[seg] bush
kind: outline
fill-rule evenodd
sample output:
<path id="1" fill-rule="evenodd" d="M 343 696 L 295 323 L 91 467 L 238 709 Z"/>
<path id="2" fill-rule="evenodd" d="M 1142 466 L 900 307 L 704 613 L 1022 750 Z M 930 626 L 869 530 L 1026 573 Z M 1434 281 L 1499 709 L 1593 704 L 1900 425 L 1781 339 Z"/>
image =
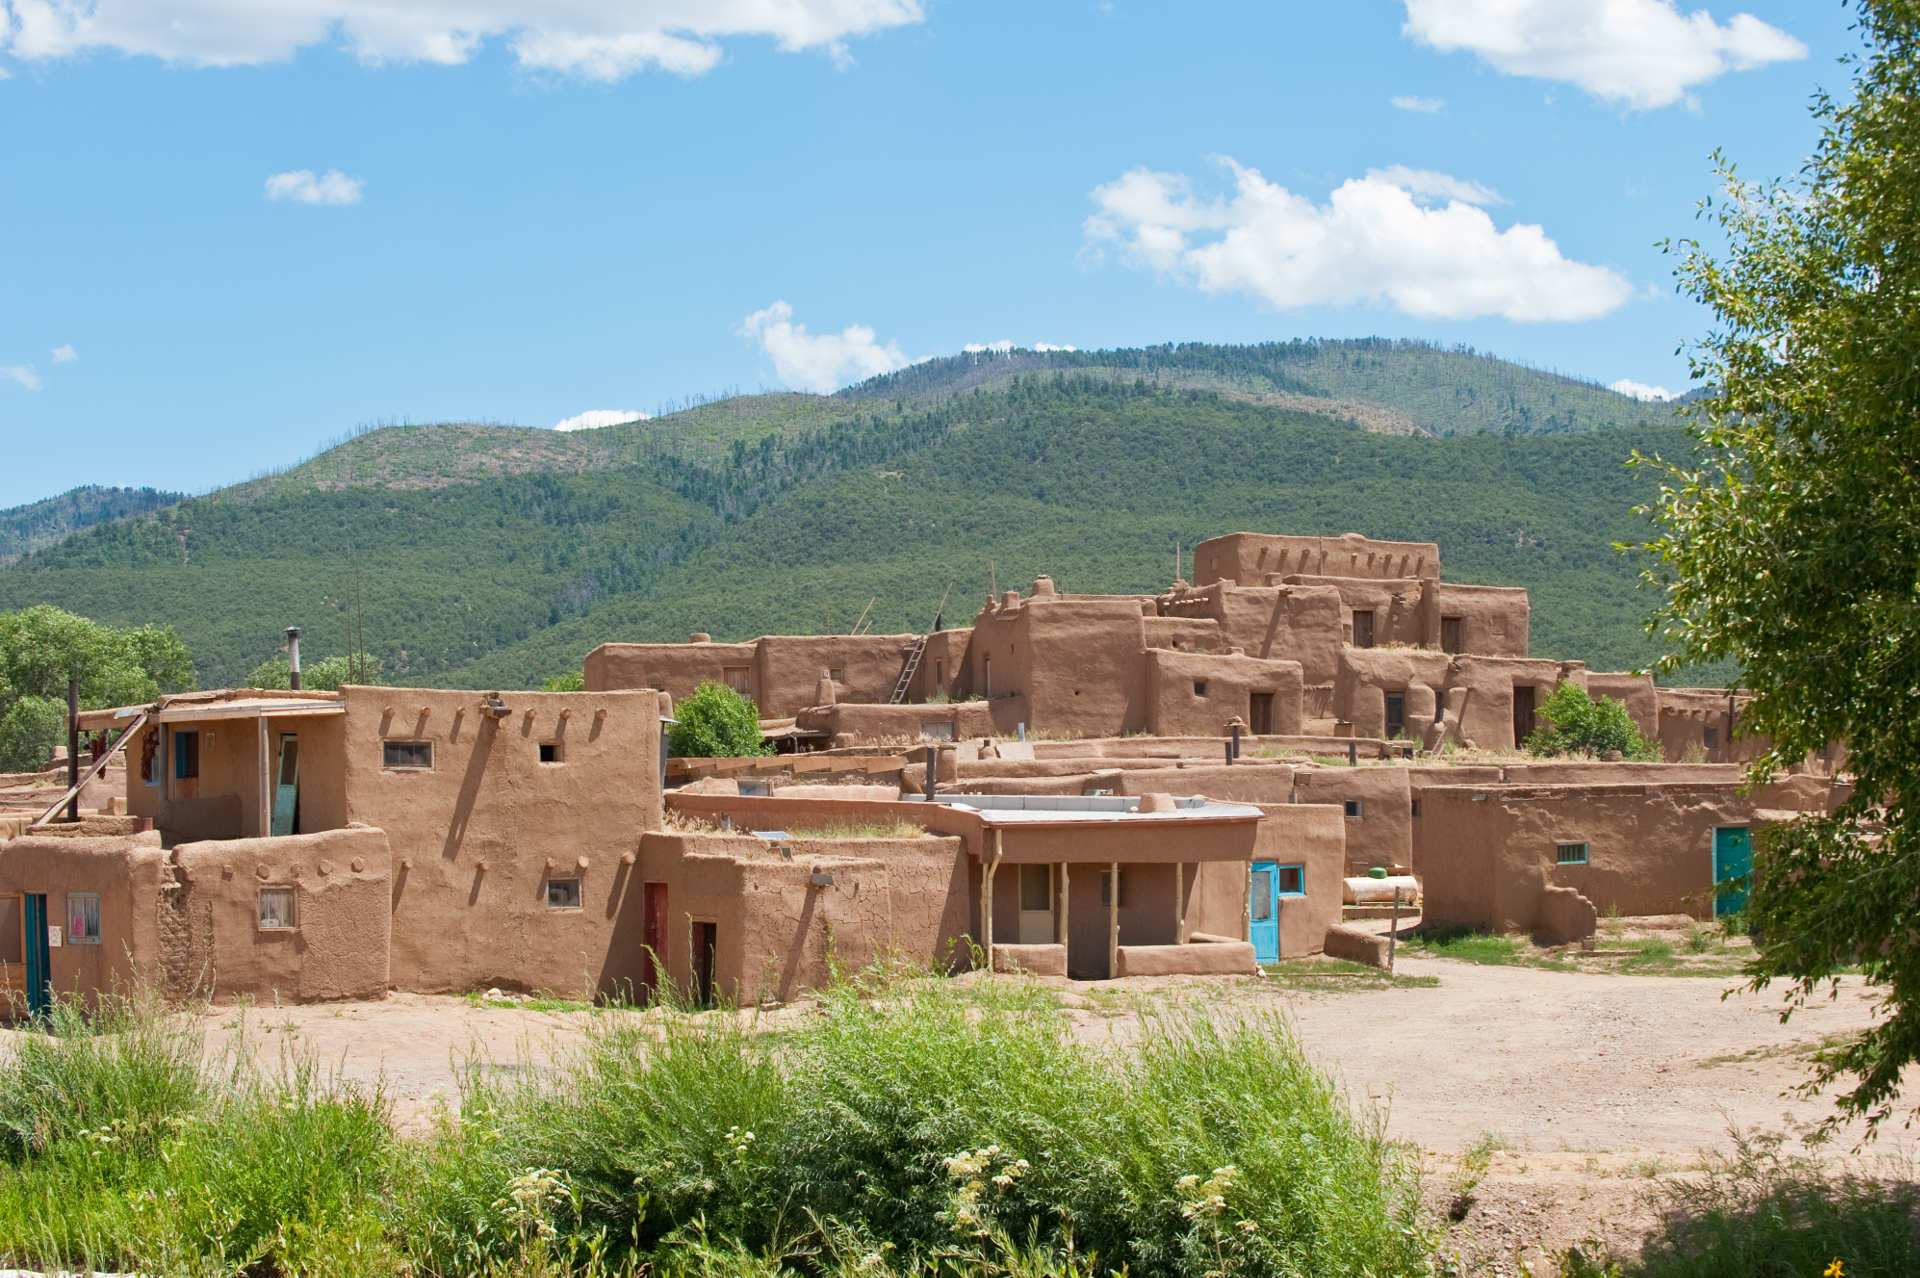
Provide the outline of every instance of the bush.
<path id="1" fill-rule="evenodd" d="M 584 676 L 582 671 L 574 670 L 549 677 L 542 682 L 540 690 L 548 692 L 576 692 L 584 690 Z"/>
<path id="2" fill-rule="evenodd" d="M 302 691 L 336 691 L 346 684 L 375 685 L 381 683 L 381 664 L 379 659 L 368 654 L 361 654 L 357 659 L 349 656 L 334 656 L 302 664 Z M 291 675 L 289 661 L 283 655 L 263 663 L 254 669 L 247 677 L 245 686 L 269 690 L 290 688 Z"/>
<path id="3" fill-rule="evenodd" d="M 1659 761 L 1662 752 L 1641 734 L 1622 701 L 1605 697 L 1593 698 L 1583 689 L 1564 680 L 1539 708 L 1538 717 L 1544 722 L 1525 741 L 1525 748 L 1535 755 L 1583 755 L 1596 757 L 1618 750 L 1626 760 Z"/>
<path id="4" fill-rule="evenodd" d="M 708 682 L 700 685 L 674 708 L 675 723 L 669 733 L 669 754 L 674 757 L 714 758 L 769 755 L 774 751 L 761 734 L 757 706 L 750 700 L 730 687 Z"/>

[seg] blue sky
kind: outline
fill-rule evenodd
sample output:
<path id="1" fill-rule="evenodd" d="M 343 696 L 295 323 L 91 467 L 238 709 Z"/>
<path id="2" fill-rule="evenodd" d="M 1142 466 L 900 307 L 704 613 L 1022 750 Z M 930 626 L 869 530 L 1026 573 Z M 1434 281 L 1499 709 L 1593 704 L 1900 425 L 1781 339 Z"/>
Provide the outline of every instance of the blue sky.
<path id="1" fill-rule="evenodd" d="M 1814 141 L 1808 95 L 1847 83 L 1835 57 L 1857 46 L 1838 0 L 1676 6 L 1667 0 L 1364 0 L 1346 5 L 1058 0 L 0 0 L 0 507 L 93 481 L 202 490 L 295 460 L 362 422 L 480 420 L 547 426 L 598 409 L 650 412 L 685 395 L 838 385 L 900 362 L 999 341 L 1101 346 L 1379 334 L 1455 342 L 1596 379 L 1685 389 L 1681 344 L 1705 318 L 1674 294 L 1659 238 L 1691 234 L 1715 146 L 1755 176 L 1791 173 Z"/>

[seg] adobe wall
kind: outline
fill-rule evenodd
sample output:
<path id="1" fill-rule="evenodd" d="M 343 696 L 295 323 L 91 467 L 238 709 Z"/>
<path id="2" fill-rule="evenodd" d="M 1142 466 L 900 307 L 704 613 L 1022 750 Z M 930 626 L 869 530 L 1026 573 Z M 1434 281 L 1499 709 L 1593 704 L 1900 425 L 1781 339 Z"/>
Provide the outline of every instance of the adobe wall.
<path id="1" fill-rule="evenodd" d="M 916 672 L 908 693 L 910 701 L 925 702 L 941 696 L 955 700 L 964 695 L 963 688 L 966 683 L 967 653 L 972 641 L 973 631 L 971 627 L 939 631 L 929 635 L 921 666 Z"/>
<path id="2" fill-rule="evenodd" d="M 1522 657 L 1529 656 L 1530 600 L 1525 588 L 1470 585 L 1434 581 L 1429 584 L 1431 626 L 1426 643 L 1442 647 L 1445 619 L 1459 619 L 1461 653 L 1491 656 Z"/>
<path id="3" fill-rule="evenodd" d="M 1281 898 L 1279 914 L 1279 953 L 1283 959 L 1322 952 L 1328 929 L 1342 920 L 1342 880 L 1348 869 L 1347 836 L 1354 823 L 1345 819 L 1341 807 L 1316 803 L 1292 804 L 1262 804 L 1263 819 L 1252 859 L 1304 865 L 1305 896 Z M 1245 937 L 1245 923 L 1238 919 L 1232 929 L 1207 929 Z M 1246 901 L 1247 884 L 1244 875 L 1239 883 L 1236 904 Z"/>
<path id="4" fill-rule="evenodd" d="M 1453 659 L 1446 654 L 1410 648 L 1342 649 L 1333 706 L 1338 719 L 1350 725 L 1354 737 L 1383 738 L 1386 734 L 1386 694 L 1390 691 L 1406 692 L 1406 732 L 1410 740 L 1419 741 L 1435 715 L 1452 674 Z"/>
<path id="5" fill-rule="evenodd" d="M 1251 761 L 1228 765 L 1223 762 L 1148 769 L 1130 769 L 1117 773 L 1113 785 L 1116 794 L 1127 795 L 1165 793 L 1180 797 L 1204 797 L 1227 802 L 1262 804 L 1285 804 L 1292 800 L 1296 767 L 1288 763 Z"/>
<path id="6" fill-rule="evenodd" d="M 835 680 L 837 701 L 886 704 L 904 668 L 906 656 L 918 637 L 910 634 L 870 635 L 764 636 L 756 642 L 755 679 L 756 701 L 763 717 L 790 717 L 815 703 L 819 677 L 823 671 L 840 670 L 844 676 Z"/>
<path id="7" fill-rule="evenodd" d="M 1254 657 L 1300 661 L 1307 686 L 1331 686 L 1335 679 L 1346 619 L 1339 591 L 1330 586 L 1240 586 L 1218 581 L 1203 587 L 1170 593 L 1158 602 L 1159 611 L 1169 620 L 1210 621 L 1217 627 L 1223 644 Z"/>
<path id="8" fill-rule="evenodd" d="M 1131 599 L 1068 599 L 1044 596 L 1020 601 L 1016 596 L 976 617 L 969 690 L 994 698 L 1011 691 L 1024 697 L 1029 732 L 1057 736 L 1102 736 L 1144 730 L 1146 721 L 1144 682 L 1145 649 L 1142 605 Z"/>
<path id="9" fill-rule="evenodd" d="M 375 828 L 355 827 L 311 834 L 182 844 L 172 852 L 178 884 L 170 899 L 166 960 L 168 974 L 185 978 L 216 998 L 251 997 L 262 1001 L 289 1002 L 384 998 L 390 980 L 391 863 L 386 833 Z M 283 929 L 261 929 L 259 892 L 270 887 L 294 892 L 294 926 Z"/>
<path id="10" fill-rule="evenodd" d="M 1149 649 L 1159 648 L 1191 653 L 1226 653 L 1231 649 L 1219 623 L 1211 617 L 1199 617 L 1168 615 L 1150 615 L 1143 617 L 1143 640 Z"/>
<path id="11" fill-rule="evenodd" d="M 1747 698 L 1737 693 L 1730 697 L 1726 690 L 1662 688 L 1658 690 L 1658 739 L 1667 760 L 1697 759 L 1715 763 L 1740 762 L 1759 757 L 1771 747 L 1767 737 L 1745 735 L 1741 727 L 1741 710 Z"/>
<path id="12" fill-rule="evenodd" d="M 1524 684 L 1534 687 L 1536 709 L 1564 681 L 1585 687 L 1586 673 L 1584 663 L 1465 655 L 1455 658 L 1449 678 L 1448 719 L 1455 719 L 1454 706 L 1458 702 L 1457 729 L 1463 741 L 1485 750 L 1518 749 L 1522 743 L 1515 738 L 1513 689 Z"/>
<path id="13" fill-rule="evenodd" d="M 1587 674 L 1586 689 L 1595 700 L 1603 696 L 1624 703 L 1630 717 L 1641 734 L 1650 742 L 1659 742 L 1659 693 L 1650 674 L 1625 672 L 1591 672 Z"/>
<path id="14" fill-rule="evenodd" d="M 0 893 L 46 893 L 49 925 L 62 928 L 63 945 L 49 950 L 51 983 L 56 994 L 87 994 L 161 984 L 161 922 L 170 870 L 157 831 L 127 836 L 60 838 L 29 834 L 0 844 Z M 100 943 L 70 944 L 69 892 L 96 893 L 99 897 Z M 19 947 L 17 920 L 10 916 L 0 919 L 8 953 Z M 6 974 L 24 989 L 24 974 L 11 970 Z"/>
<path id="15" fill-rule="evenodd" d="M 995 726 L 990 706 L 984 702 L 954 702 L 929 704 L 879 705 L 838 703 L 834 705 L 805 709 L 796 716 L 800 728 L 827 732 L 832 749 L 903 742 L 915 743 L 930 739 L 956 740 L 994 736 Z"/>
<path id="16" fill-rule="evenodd" d="M 1201 584 L 1223 579 L 1245 585 L 1260 584 L 1268 574 L 1298 574 L 1385 578 L 1415 577 L 1438 578 L 1441 574 L 1440 551 L 1436 543 L 1379 541 L 1352 532 L 1338 537 L 1302 537 L 1241 532 L 1208 539 L 1194 548 L 1194 578 Z"/>
<path id="17" fill-rule="evenodd" d="M 703 683 L 728 684 L 728 670 L 735 671 L 734 681 L 746 684 L 745 694 L 758 700 L 753 673 L 756 649 L 755 643 L 716 643 L 650 644 L 609 642 L 596 647 L 583 659 L 584 690 L 595 692 L 655 688 L 666 692 L 678 703 Z"/>
<path id="18" fill-rule="evenodd" d="M 1354 767 L 1299 767 L 1294 775 L 1295 797 L 1302 804 L 1330 805 L 1342 814 L 1346 863 L 1343 873 L 1364 873 L 1372 867 L 1411 866 L 1418 872 L 1425 872 L 1414 858 L 1409 768 L 1389 765 Z M 1359 816 L 1345 816 L 1345 806 L 1350 800 L 1360 804 Z"/>
<path id="19" fill-rule="evenodd" d="M 1584 786 L 1434 787 L 1424 790 L 1417 859 L 1422 874 L 1426 922 L 1527 933 L 1546 926 L 1544 892 L 1550 886 L 1573 888 L 1600 912 L 1633 915 L 1683 913 L 1712 918 L 1712 842 L 1716 826 L 1752 826 L 1757 807 L 1732 787 L 1700 784 Z M 1589 861 L 1583 865 L 1556 864 L 1556 843 L 1587 842 Z"/>
<path id="20" fill-rule="evenodd" d="M 642 831 L 660 828 L 659 696 L 651 691 L 504 694 L 509 714 L 497 720 L 484 710 L 482 694 L 458 691 L 348 687 L 344 758 L 351 819 L 386 831 L 394 861 L 392 895 L 392 982 L 400 988 L 435 993 L 490 987 L 563 992 L 610 992 L 631 985 L 640 975 L 636 955 L 614 943 L 637 923 L 638 895 L 630 891 L 632 862 Z M 384 739 L 431 741 L 435 750 L 432 770 L 388 770 L 381 765 Z M 552 877 L 581 879 L 581 909 L 548 909 L 545 884 Z M 561 762 L 540 763 L 540 743 L 557 743 Z"/>
<path id="21" fill-rule="evenodd" d="M 1373 614 L 1371 646 L 1398 644 L 1418 647 L 1433 644 L 1437 635 L 1437 618 L 1431 614 L 1432 601 L 1426 588 L 1428 583 L 1416 578 L 1385 579 L 1295 574 L 1284 578 L 1288 585 L 1331 588 L 1339 593 L 1342 606 L 1342 640 L 1350 644 L 1358 642 L 1354 614 L 1360 610 Z"/>
<path id="22" fill-rule="evenodd" d="M 1254 720 L 1252 698 L 1259 694 L 1269 699 L 1269 723 L 1263 726 L 1270 733 L 1298 734 L 1302 719 L 1302 668 L 1299 662 L 1261 659 L 1247 656 L 1187 653 L 1155 648 L 1147 650 L 1145 664 L 1146 731 L 1157 736 L 1226 734 L 1226 725 L 1236 717 L 1251 730 Z"/>

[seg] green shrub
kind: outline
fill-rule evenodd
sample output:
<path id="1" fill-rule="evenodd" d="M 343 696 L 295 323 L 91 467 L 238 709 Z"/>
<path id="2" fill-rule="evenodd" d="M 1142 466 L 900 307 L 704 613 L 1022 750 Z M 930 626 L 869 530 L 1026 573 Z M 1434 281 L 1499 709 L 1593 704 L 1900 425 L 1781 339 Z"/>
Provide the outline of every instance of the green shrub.
<path id="1" fill-rule="evenodd" d="M 366 653 L 357 656 L 333 656 L 310 662 L 302 662 L 302 691 L 336 691 L 346 684 L 375 685 L 381 683 L 381 664 L 378 658 Z M 290 688 L 291 674 L 289 661 L 283 655 L 263 663 L 246 676 L 245 686 L 262 689 L 281 690 Z"/>
<path id="2" fill-rule="evenodd" d="M 1596 757 L 1618 750 L 1626 760 L 1657 761 L 1662 757 L 1660 750 L 1640 733 L 1622 701 L 1606 697 L 1594 698 L 1577 685 L 1563 681 L 1537 710 L 1542 724 L 1524 742 L 1526 749 L 1535 755 L 1583 755 Z"/>
<path id="3" fill-rule="evenodd" d="M 540 690 L 548 692 L 576 692 L 584 690 L 584 676 L 582 671 L 574 670 L 549 677 L 542 682 Z"/>
<path id="4" fill-rule="evenodd" d="M 669 753 L 674 757 L 699 757 L 704 758 L 768 755 L 774 752 L 760 731 L 758 710 L 753 702 L 732 688 L 709 682 L 700 685 L 674 708 L 673 716 L 676 721 L 669 733 Z"/>

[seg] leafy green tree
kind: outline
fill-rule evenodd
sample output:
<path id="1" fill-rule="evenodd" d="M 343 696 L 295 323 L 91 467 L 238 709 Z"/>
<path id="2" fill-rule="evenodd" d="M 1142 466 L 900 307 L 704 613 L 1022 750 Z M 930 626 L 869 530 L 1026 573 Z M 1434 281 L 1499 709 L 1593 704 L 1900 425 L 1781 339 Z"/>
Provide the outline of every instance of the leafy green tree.
<path id="1" fill-rule="evenodd" d="M 700 685 L 674 708 L 673 715 L 676 721 L 669 733 L 669 754 L 675 757 L 735 757 L 769 755 L 774 751 L 761 732 L 756 704 L 730 687 L 709 682 Z"/>
<path id="2" fill-rule="evenodd" d="M 1753 695 L 1743 722 L 1772 741 L 1754 774 L 1796 765 L 1831 742 L 1845 741 L 1857 789 L 1839 810 L 1770 829 L 1757 846 L 1748 915 L 1761 939 L 1749 984 L 1788 983 L 1789 1012 L 1856 963 L 1879 992 L 1886 1013 L 1871 1029 L 1820 1057 L 1820 1083 L 1843 1083 L 1836 1116 L 1882 1121 L 1893 1109 L 1902 1068 L 1920 1058 L 1920 665 L 1920 271 L 1920 5 L 1913 0 L 1858 0 L 1864 54 L 1852 58 L 1853 93 L 1814 100 L 1822 140 L 1796 180 L 1750 183 L 1718 156 L 1723 195 L 1702 205 L 1702 216 L 1726 243 L 1719 252 L 1691 239 L 1674 244 L 1683 289 L 1714 312 L 1714 328 L 1692 351 L 1693 374 L 1713 389 L 1689 408 L 1696 455 L 1680 464 L 1642 458 L 1663 473 L 1649 575 L 1665 592 L 1656 628 L 1678 659 L 1734 661 Z"/>
<path id="3" fill-rule="evenodd" d="M 333 656 L 302 665 L 302 690 L 335 691 L 346 684 L 375 685 L 381 683 L 381 664 L 378 658 L 365 654 L 356 660 L 347 656 Z M 290 662 L 283 656 L 261 663 L 246 677 L 245 686 L 262 689 L 290 689 Z"/>
<path id="4" fill-rule="evenodd" d="M 575 692 L 584 690 L 584 677 L 581 671 L 575 670 L 552 676 L 544 680 L 540 689 L 548 692 Z"/>
<path id="5" fill-rule="evenodd" d="M 22 770 L 42 765 L 65 736 L 67 681 L 76 678 L 81 706 L 86 709 L 150 701 L 162 692 L 193 687 L 192 658 L 170 627 L 113 628 L 47 605 L 39 605 L 16 612 L 0 613 L 0 770 Z"/>
<path id="6" fill-rule="evenodd" d="M 1544 722 L 1525 741 L 1526 749 L 1536 755 L 1575 755 L 1600 756 L 1618 750 L 1625 759 L 1637 761 L 1658 761 L 1662 756 L 1660 750 L 1642 735 L 1623 701 L 1602 696 L 1596 699 L 1574 683 L 1562 681 L 1538 708 L 1538 718 Z"/>

